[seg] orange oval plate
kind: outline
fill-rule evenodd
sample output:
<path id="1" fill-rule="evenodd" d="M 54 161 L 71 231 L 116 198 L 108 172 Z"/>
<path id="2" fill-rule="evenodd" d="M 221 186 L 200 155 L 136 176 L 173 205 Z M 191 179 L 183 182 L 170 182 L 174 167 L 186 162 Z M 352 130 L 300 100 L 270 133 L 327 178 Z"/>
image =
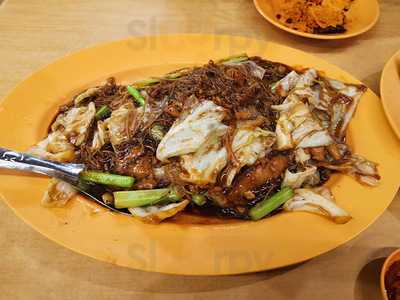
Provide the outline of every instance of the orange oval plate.
<path id="1" fill-rule="evenodd" d="M 392 56 L 385 66 L 381 76 L 380 89 L 382 100 L 383 106 L 387 117 L 393 129 L 396 133 L 400 139 L 400 99 L 399 95 L 400 91 L 400 50 Z"/>
<path id="2" fill-rule="evenodd" d="M 279 22 L 275 15 L 272 7 L 271 0 L 254 0 L 255 7 L 261 15 L 273 25 L 293 34 L 309 38 L 330 40 L 335 39 L 343 39 L 353 37 L 361 34 L 367 31 L 373 27 L 379 18 L 379 4 L 377 0 L 355 0 L 352 5 L 346 16 L 347 20 L 346 28 L 346 32 L 335 34 L 316 34 L 308 33 L 292 29 Z"/>
<path id="3" fill-rule="evenodd" d="M 1 196 L 20 218 L 47 237 L 66 247 L 83 254 L 119 265 L 144 270 L 180 274 L 214 275 L 250 272 L 276 268 L 302 262 L 333 249 L 349 240 L 367 228 L 385 209 L 394 197 L 398 187 L 398 171 L 400 167 L 400 143 L 392 132 L 383 112 L 379 98 L 369 89 L 364 96 L 349 129 L 354 151 L 380 163 L 379 170 L 383 180 L 378 188 L 365 187 L 345 176 L 337 176 L 332 189 L 340 205 L 355 218 L 345 225 L 338 225 L 322 217 L 305 213 L 282 213 L 257 222 L 233 222 L 209 225 L 187 224 L 167 222 L 157 225 L 145 224 L 123 215 L 117 215 L 96 207 L 83 197 L 77 197 L 64 208 L 47 209 L 40 206 L 40 200 L 49 180 L 41 177 L 24 176 L 2 171 L 0 183 Z M 0 105 L 0 146 L 23 151 L 46 135 L 46 128 L 55 114 L 59 105 L 81 89 L 113 75 L 121 82 L 142 79 L 152 75 L 159 75 L 180 67 L 205 63 L 210 59 L 217 59 L 244 52 L 291 65 L 314 67 L 325 72 L 328 76 L 349 82 L 358 83 L 355 78 L 338 68 L 320 59 L 300 51 L 275 44 L 240 37 L 205 35 L 175 35 L 134 38 L 113 42 L 80 51 L 57 61 L 37 72 L 17 86 Z M 179 220 L 186 219 L 184 214 Z"/>

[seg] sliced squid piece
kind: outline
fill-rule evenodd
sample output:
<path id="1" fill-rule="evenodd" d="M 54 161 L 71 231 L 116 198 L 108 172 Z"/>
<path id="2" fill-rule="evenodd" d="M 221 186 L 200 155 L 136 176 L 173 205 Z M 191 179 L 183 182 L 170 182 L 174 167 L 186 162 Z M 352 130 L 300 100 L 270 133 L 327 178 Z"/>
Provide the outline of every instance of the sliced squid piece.
<path id="1" fill-rule="evenodd" d="M 66 205 L 69 200 L 75 196 L 77 192 L 74 187 L 70 184 L 65 182 L 58 179 L 52 178 L 48 187 L 42 199 L 41 204 L 46 207 L 62 207 Z"/>
<path id="2" fill-rule="evenodd" d="M 95 115 L 96 111 L 94 103 L 90 102 L 87 106 L 77 107 L 72 108 L 65 113 L 59 115 L 54 122 L 51 127 L 52 131 L 61 131 L 66 138 L 73 144 L 77 146 L 81 145 L 85 139 L 87 134 L 88 128 L 92 121 Z"/>
<path id="3" fill-rule="evenodd" d="M 130 136 L 133 136 L 138 127 L 140 122 L 140 118 L 139 113 L 131 102 L 127 102 L 112 112 L 110 117 L 104 121 L 105 126 L 107 129 L 110 141 L 113 146 L 114 147 L 122 143 L 130 138 Z"/>
<path id="4" fill-rule="evenodd" d="M 282 186 L 286 186 L 290 187 L 294 189 L 300 188 L 303 184 L 305 182 L 313 176 L 317 172 L 317 168 L 314 166 L 307 168 L 303 171 L 295 173 L 290 172 L 288 169 L 286 169 L 284 177 L 282 184 Z"/>
<path id="5" fill-rule="evenodd" d="M 154 223 L 158 223 L 167 218 L 169 218 L 175 215 L 181 211 L 185 209 L 185 208 L 189 203 L 188 199 L 177 203 L 172 203 L 165 205 L 157 205 L 142 207 L 129 208 L 130 213 L 135 217 L 139 219 L 144 222 Z"/>
<path id="6" fill-rule="evenodd" d="M 28 150 L 28 153 L 41 158 L 61 162 L 70 162 L 74 160 L 75 156 L 75 148 L 60 131 L 56 131 L 49 134 L 45 139 L 41 141 L 36 145 L 32 147 Z"/>
<path id="7" fill-rule="evenodd" d="M 378 186 L 380 178 L 377 167 L 377 164 L 368 160 L 361 156 L 356 154 L 352 154 L 349 158 L 344 160 L 341 164 L 337 164 L 337 165 L 324 162 L 319 163 L 319 165 L 329 169 L 338 171 L 353 177 L 359 182 L 366 185 L 373 186 Z"/>
<path id="8" fill-rule="evenodd" d="M 245 166 L 251 166 L 259 159 L 263 158 L 267 153 L 276 140 L 275 133 L 256 127 L 250 125 L 248 121 L 238 122 L 238 127 L 234 136 L 232 144 L 232 150 L 237 161 L 237 163 L 230 166 L 226 177 L 226 185 L 230 186 L 236 174 Z"/>
<path id="9" fill-rule="evenodd" d="M 188 112 L 184 112 L 182 117 L 176 121 L 158 145 L 156 155 L 158 160 L 165 161 L 171 157 L 178 156 L 195 152 L 211 138 L 217 131 L 220 132 L 225 131 L 229 128 L 221 122 L 226 116 L 226 110 L 210 101 L 203 101 L 196 105 Z"/>
<path id="10" fill-rule="evenodd" d="M 92 148 L 95 150 L 100 150 L 103 146 L 105 144 L 109 142 L 109 136 L 107 130 L 106 123 L 102 121 L 98 121 L 97 124 L 97 128 L 94 134 L 92 144 Z"/>
<path id="11" fill-rule="evenodd" d="M 288 201 L 283 206 L 284 210 L 292 212 L 297 211 L 309 212 L 322 215 L 327 217 L 334 221 L 335 223 L 342 224 L 346 223 L 351 220 L 351 216 L 345 210 L 341 208 L 336 204 L 332 195 L 327 188 L 318 188 L 314 189 L 296 189 L 294 197 Z"/>

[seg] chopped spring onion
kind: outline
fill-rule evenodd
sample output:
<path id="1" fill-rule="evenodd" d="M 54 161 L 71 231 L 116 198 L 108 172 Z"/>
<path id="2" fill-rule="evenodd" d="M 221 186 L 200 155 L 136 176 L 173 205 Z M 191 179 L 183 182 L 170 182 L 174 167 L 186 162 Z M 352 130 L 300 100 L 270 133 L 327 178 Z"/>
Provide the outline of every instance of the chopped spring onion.
<path id="1" fill-rule="evenodd" d="M 168 195 L 167 195 L 165 200 L 169 203 L 170 202 L 177 202 L 182 200 L 182 197 L 174 187 L 170 187 L 170 191 Z"/>
<path id="2" fill-rule="evenodd" d="M 114 199 L 112 194 L 107 192 L 103 194 L 102 197 L 103 202 L 108 205 L 114 205 Z"/>
<path id="3" fill-rule="evenodd" d="M 81 179 L 92 182 L 100 184 L 113 186 L 117 187 L 128 188 L 132 187 L 135 181 L 134 177 L 114 174 L 105 173 L 96 171 L 83 171 L 79 174 Z"/>
<path id="4" fill-rule="evenodd" d="M 200 194 L 193 194 L 192 196 L 192 200 L 195 204 L 199 206 L 203 206 L 206 202 L 206 197 L 204 195 Z"/>
<path id="5" fill-rule="evenodd" d="M 153 77 L 155 78 L 150 78 L 143 80 L 135 82 L 131 85 L 134 86 L 136 88 L 142 88 L 146 87 L 159 83 L 161 81 L 160 78 L 157 78 Z"/>
<path id="6" fill-rule="evenodd" d="M 166 198 L 170 192 L 170 188 L 164 188 L 162 189 L 142 190 L 128 191 L 124 191 L 114 192 L 114 203 L 115 207 L 120 209 L 123 208 L 127 208 L 138 207 L 155 204 Z"/>
<path id="7" fill-rule="evenodd" d="M 188 74 L 191 69 L 187 68 L 183 68 L 183 69 L 178 70 L 171 73 L 166 74 L 164 77 L 166 79 L 173 80 L 181 77 Z"/>
<path id="8" fill-rule="evenodd" d="M 164 127 L 162 125 L 156 124 L 151 128 L 150 133 L 152 137 L 155 141 L 161 141 L 165 134 Z"/>
<path id="9" fill-rule="evenodd" d="M 140 91 L 133 87 L 134 86 L 128 85 L 127 88 L 128 92 L 133 96 L 136 101 L 140 106 L 144 106 L 145 104 L 145 100 L 143 96 L 141 95 Z"/>
<path id="10" fill-rule="evenodd" d="M 248 60 L 249 58 L 246 53 L 241 54 L 232 56 L 222 59 L 221 59 L 216 62 L 222 64 L 237 63 Z"/>
<path id="11" fill-rule="evenodd" d="M 289 187 L 285 187 L 281 189 L 281 190 L 270 197 L 269 198 L 265 198 L 250 209 L 249 214 L 252 220 L 258 220 L 269 214 L 294 196 L 294 190 Z"/>
<path id="12" fill-rule="evenodd" d="M 95 117 L 98 121 L 99 120 L 103 119 L 108 116 L 111 112 L 110 108 L 106 105 L 104 105 L 100 107 L 97 111 L 95 115 Z"/>

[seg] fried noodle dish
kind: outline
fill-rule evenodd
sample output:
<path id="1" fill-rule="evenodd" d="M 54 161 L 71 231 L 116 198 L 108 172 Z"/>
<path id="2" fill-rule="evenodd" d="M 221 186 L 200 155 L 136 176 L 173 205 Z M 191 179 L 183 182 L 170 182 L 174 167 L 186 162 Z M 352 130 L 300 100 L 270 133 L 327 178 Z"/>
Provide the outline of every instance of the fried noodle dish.
<path id="1" fill-rule="evenodd" d="M 346 31 L 345 25 L 346 23 L 346 14 L 354 0 L 272 0 L 271 3 L 276 17 L 281 23 L 290 28 L 308 33 L 319 34 L 323 34 L 342 33 Z"/>
<path id="2" fill-rule="evenodd" d="M 376 186 L 380 178 L 376 164 L 352 152 L 346 141 L 346 131 L 366 87 L 359 84 L 346 83 L 325 77 L 314 69 L 294 69 L 289 66 L 244 54 L 213 62 L 200 67 L 185 68 L 167 74 L 126 85 L 119 84 L 111 77 L 104 85 L 92 87 L 73 97 L 70 103 L 62 106 L 50 127 L 48 136 L 29 150 L 31 154 L 50 160 L 85 164 L 85 170 L 79 175 L 83 183 L 102 188 L 102 198 L 105 203 L 144 221 L 159 222 L 182 211 L 209 216 L 257 220 L 281 212 L 305 211 L 322 215 L 338 223 L 347 223 L 351 218 L 350 214 L 337 205 L 328 187 L 324 184 L 334 172 L 343 173 L 368 186 Z M 46 206 L 62 206 L 77 193 L 71 185 L 53 178 L 42 202 Z"/>

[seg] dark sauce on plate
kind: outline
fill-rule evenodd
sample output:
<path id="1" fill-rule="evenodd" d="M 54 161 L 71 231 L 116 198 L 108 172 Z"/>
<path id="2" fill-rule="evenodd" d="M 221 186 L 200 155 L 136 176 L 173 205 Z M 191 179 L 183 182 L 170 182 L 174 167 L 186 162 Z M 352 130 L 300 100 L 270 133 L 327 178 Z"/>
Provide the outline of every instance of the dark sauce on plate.
<path id="1" fill-rule="evenodd" d="M 389 267 L 385 275 L 385 287 L 387 294 L 389 300 L 395 300 L 400 299 L 400 261 L 396 261 Z"/>

